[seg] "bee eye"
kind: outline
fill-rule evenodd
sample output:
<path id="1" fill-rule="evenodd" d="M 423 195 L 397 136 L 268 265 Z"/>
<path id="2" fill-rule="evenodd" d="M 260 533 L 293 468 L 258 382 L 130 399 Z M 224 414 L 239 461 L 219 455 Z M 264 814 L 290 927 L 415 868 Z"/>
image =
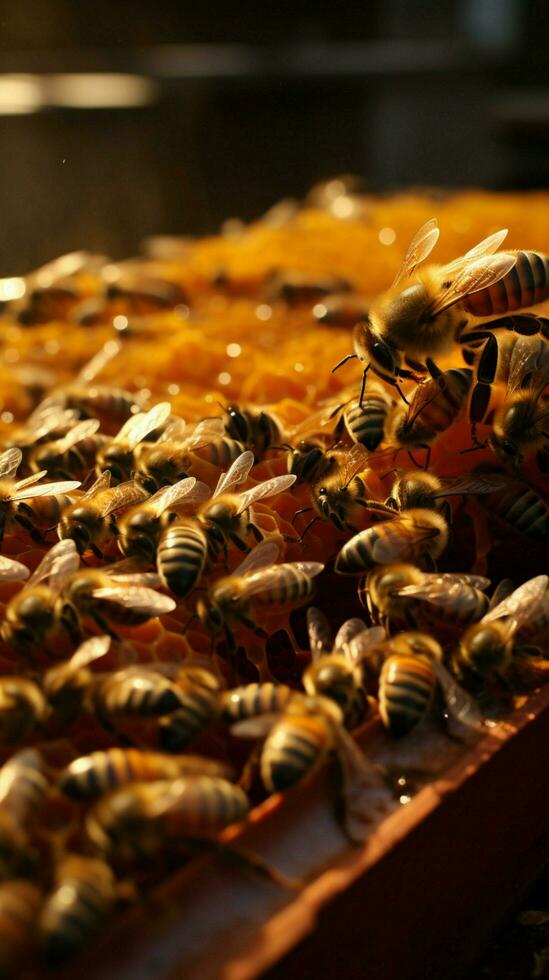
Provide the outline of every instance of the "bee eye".
<path id="1" fill-rule="evenodd" d="M 501 444 L 501 448 L 505 454 L 510 456 L 515 457 L 519 455 L 517 447 L 512 443 L 504 439 Z"/>
<path id="2" fill-rule="evenodd" d="M 84 541 L 88 541 L 90 537 L 88 530 L 85 526 L 81 524 L 77 524 L 73 530 L 73 536 L 79 540 Z"/>
<path id="3" fill-rule="evenodd" d="M 378 341 L 373 344 L 372 351 L 373 356 L 381 367 L 388 372 L 394 370 L 394 359 L 391 351 L 387 344 Z"/>

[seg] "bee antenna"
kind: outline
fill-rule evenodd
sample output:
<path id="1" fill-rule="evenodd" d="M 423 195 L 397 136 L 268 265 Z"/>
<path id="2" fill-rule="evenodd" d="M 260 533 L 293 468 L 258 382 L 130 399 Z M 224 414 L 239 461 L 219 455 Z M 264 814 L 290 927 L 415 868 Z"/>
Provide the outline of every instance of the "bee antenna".
<path id="1" fill-rule="evenodd" d="M 477 445 L 461 451 L 460 452 L 461 455 L 470 453 L 484 449 L 488 447 L 488 443 L 482 443 Z"/>
<path id="2" fill-rule="evenodd" d="M 358 358 L 358 355 L 355 353 L 351 353 L 347 355 L 335 365 L 335 367 L 331 369 L 331 373 L 334 373 L 348 361 L 351 359 Z"/>

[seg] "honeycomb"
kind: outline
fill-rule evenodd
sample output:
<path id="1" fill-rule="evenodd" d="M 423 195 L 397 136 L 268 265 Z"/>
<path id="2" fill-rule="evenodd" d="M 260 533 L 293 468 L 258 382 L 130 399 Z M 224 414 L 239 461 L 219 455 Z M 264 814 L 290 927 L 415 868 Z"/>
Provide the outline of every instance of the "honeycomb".
<path id="1" fill-rule="evenodd" d="M 191 422 L 221 414 L 229 403 L 260 407 L 280 419 L 286 443 L 325 404 L 331 406 L 358 393 L 361 371 L 353 360 L 335 373 L 331 370 L 352 349 L 350 328 L 322 325 L 316 316 L 326 294 L 349 286 L 365 303 L 391 285 L 408 243 L 419 226 L 435 214 L 441 230 L 435 261 L 448 262 L 503 226 L 510 228 L 505 247 L 549 251 L 549 194 L 492 194 L 473 190 L 449 196 L 413 192 L 380 198 L 358 196 L 337 179 L 314 191 L 302 207 L 283 203 L 249 226 L 230 221 L 219 235 L 199 240 L 152 239 L 144 257 L 119 263 L 90 262 L 58 281 L 54 269 L 0 282 L 0 297 L 4 299 L 0 340 L 0 446 L 6 446 L 44 396 L 70 387 L 92 356 L 114 339 L 117 352 L 85 387 L 110 386 L 130 391 L 144 407 L 168 400 L 173 414 Z M 257 617 L 271 638 L 266 642 L 238 628 L 236 653 L 220 643 L 215 646 L 200 624 L 190 622 L 196 600 L 192 594 L 167 615 L 136 628 L 123 627 L 97 671 L 135 663 L 196 662 L 213 667 L 224 687 L 255 680 L 273 680 L 299 687 L 308 658 L 304 611 L 274 610 Z M 441 571 L 473 571 L 498 580 L 510 574 L 517 582 L 545 571 L 545 540 L 527 540 L 505 523 L 481 498 L 451 498 L 453 517 L 450 543 L 439 562 Z M 283 561 L 320 561 L 328 567 L 318 581 L 317 602 L 335 623 L 363 613 L 356 599 L 356 581 L 334 576 L 333 561 L 348 536 L 326 521 L 318 521 L 301 542 L 293 522 L 296 509 L 310 507 L 310 487 L 300 483 L 253 509 L 261 532 L 284 542 Z M 112 738 L 93 718 L 85 716 L 66 727 L 53 720 L 20 744 L 39 745 L 51 767 L 61 766 L 77 755 L 112 744 Z M 490 448 L 463 455 L 471 446 L 471 428 L 465 417 L 433 443 L 429 466 L 439 477 L 454 476 L 495 461 Z M 388 498 L 396 465 L 409 467 L 410 461 L 385 449 L 372 455 L 363 475 L 371 498 Z M 23 530 L 8 528 L 1 551 L 33 570 L 56 538 L 55 530 L 47 532 L 43 543 L 33 542 Z M 51 664 L 52 654 L 38 650 L 25 662 L 0 641 L 0 674 L 39 673 Z M 55 798 L 44 824 L 53 834 L 66 823 L 77 828 L 82 814 L 78 807 Z M 258 482 L 287 472 L 286 451 L 273 447 L 254 467 L 251 478 Z M 197 739 L 197 747 L 226 759 L 235 749 L 225 743 L 221 730 Z M 221 472 L 198 451 L 192 473 L 213 489 Z M 533 457 L 526 459 L 519 477 L 544 496 L 545 478 Z M 105 412 L 100 431 L 113 436 L 122 424 Z M 0 584 L 0 602 L 5 605 L 20 587 L 19 583 Z M 442 366 L 463 367 L 461 351 L 455 350 Z M 215 567 L 200 584 L 205 587 L 223 573 Z M 72 651 L 65 640 L 56 652 L 60 660 Z M 228 566 L 234 570 L 241 557 L 231 549 Z M 9 758 L 14 747 L 1 747 L 2 762 Z M 119 558 L 114 538 L 107 560 Z M 490 427 L 479 425 L 478 436 L 482 443 Z M 373 517 L 365 510 L 362 527 L 367 528 Z M 415 383 L 405 382 L 404 391 L 411 395 Z M 546 316 L 549 303 L 535 309 Z"/>

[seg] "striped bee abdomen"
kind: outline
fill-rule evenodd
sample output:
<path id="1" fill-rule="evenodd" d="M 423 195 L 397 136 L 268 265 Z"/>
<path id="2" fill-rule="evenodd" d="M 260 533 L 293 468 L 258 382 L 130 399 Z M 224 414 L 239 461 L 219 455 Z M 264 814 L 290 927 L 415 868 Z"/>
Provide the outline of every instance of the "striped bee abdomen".
<path id="1" fill-rule="evenodd" d="M 232 724 L 244 719 L 263 714 L 282 712 L 295 692 L 286 685 L 268 682 L 245 685 L 223 693 L 221 697 L 221 716 L 224 721 Z"/>
<path id="2" fill-rule="evenodd" d="M 382 669 L 379 682 L 379 711 L 384 724 L 395 736 L 403 736 L 418 724 L 428 711 L 436 686 L 436 678 L 431 666 L 427 660 L 417 657 L 395 655 L 388 658 Z"/>
<path id="3" fill-rule="evenodd" d="M 176 523 L 166 529 L 160 540 L 157 555 L 157 567 L 164 585 L 175 595 L 182 598 L 188 595 L 200 580 L 207 558 L 207 541 L 205 535 L 199 527 L 189 523 L 180 524 Z"/>
<path id="4" fill-rule="evenodd" d="M 328 747 L 329 736 L 325 725 L 320 719 L 285 717 L 275 724 L 264 743 L 260 765 L 262 782 L 269 793 L 282 791 L 296 782 L 313 769 L 323 756 Z"/>
<path id="5" fill-rule="evenodd" d="M 467 311 L 477 316 L 485 316 L 504 313 L 528 307 L 544 301 L 549 297 L 549 258 L 543 254 L 531 251 L 517 250 L 515 266 L 494 285 L 473 293 L 466 298 L 463 305 Z"/>

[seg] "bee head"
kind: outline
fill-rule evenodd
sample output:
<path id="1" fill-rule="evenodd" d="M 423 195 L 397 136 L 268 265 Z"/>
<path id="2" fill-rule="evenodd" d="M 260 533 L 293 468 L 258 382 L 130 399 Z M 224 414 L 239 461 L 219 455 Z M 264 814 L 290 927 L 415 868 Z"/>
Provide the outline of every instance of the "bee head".
<path id="1" fill-rule="evenodd" d="M 522 461 L 522 455 L 518 446 L 514 441 L 499 434 L 494 430 L 489 442 L 494 451 L 504 460 L 516 467 Z"/>
<path id="2" fill-rule="evenodd" d="M 245 444 L 249 436 L 249 427 L 245 412 L 241 411 L 237 405 L 228 405 L 226 408 L 228 419 L 225 425 L 225 430 L 229 436 Z"/>
<path id="3" fill-rule="evenodd" d="M 98 465 L 98 474 L 105 469 L 109 469 L 111 473 L 111 484 L 114 485 L 123 482 L 129 474 L 129 468 L 132 464 L 132 455 L 123 448 L 115 443 L 113 443 L 104 450 L 100 455 L 100 459 Z"/>
<path id="4" fill-rule="evenodd" d="M 479 674 L 483 676 L 501 669 L 505 667 L 507 660 L 507 652 L 506 645 L 496 624 L 487 624 L 474 629 L 465 646 L 466 652 L 465 658 L 469 666 Z"/>
<path id="5" fill-rule="evenodd" d="M 401 356 L 398 350 L 375 330 L 369 319 L 356 325 L 353 332 L 354 347 L 360 361 L 367 362 L 373 371 L 380 377 L 388 382 L 393 383 L 401 364 Z"/>

